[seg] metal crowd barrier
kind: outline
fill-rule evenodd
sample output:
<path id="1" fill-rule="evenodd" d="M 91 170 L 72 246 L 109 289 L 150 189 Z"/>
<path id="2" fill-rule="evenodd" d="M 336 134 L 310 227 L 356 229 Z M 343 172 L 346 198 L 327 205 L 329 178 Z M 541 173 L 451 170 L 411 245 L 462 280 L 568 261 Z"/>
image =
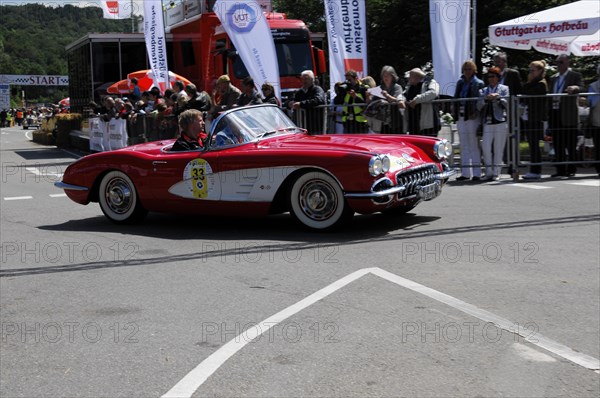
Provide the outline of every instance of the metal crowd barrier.
<path id="1" fill-rule="evenodd" d="M 493 167 L 499 166 L 512 172 L 513 181 L 518 181 L 522 169 L 532 166 L 572 166 L 583 165 L 587 166 L 600 163 L 593 158 L 593 146 L 600 144 L 592 140 L 585 126 L 585 116 L 578 113 L 575 117 L 577 124 L 570 127 L 563 127 L 554 131 L 564 132 L 568 138 L 573 154 L 566 152 L 563 161 L 557 161 L 556 153 L 552 154 L 552 139 L 553 125 L 551 121 L 543 124 L 542 131 L 534 132 L 526 127 L 531 126 L 523 122 L 523 103 L 530 99 L 542 98 L 543 109 L 538 110 L 546 115 L 545 120 L 551 120 L 551 105 L 553 98 L 570 97 L 578 103 L 580 98 L 600 94 L 581 93 L 576 95 L 558 94 L 549 94 L 542 96 L 532 96 L 520 95 L 508 97 L 507 122 L 508 131 L 502 163 L 489 165 Z M 368 104 L 330 104 L 319 106 L 310 113 L 303 109 L 287 112 L 298 126 L 305 128 L 312 134 L 334 134 L 340 130 L 335 127 L 341 121 L 338 113 L 341 108 L 335 108 L 347 106 L 366 107 Z M 460 140 L 456 123 L 445 123 L 441 120 L 441 128 L 437 134 L 439 138 L 446 138 L 456 150 L 457 157 L 450 159 L 451 165 L 461 165 Z M 442 113 L 452 115 L 456 103 L 463 102 L 470 102 L 474 107 L 479 98 L 468 98 L 464 99 L 440 99 L 432 101 Z M 520 145 L 534 134 L 542 138 L 536 144 L 544 147 L 541 157 L 541 161 L 533 162 L 531 148 L 527 145 Z M 480 117 L 478 131 L 477 145 L 481 146 L 483 125 Z M 481 160 L 465 167 L 480 168 L 486 167 Z M 395 126 L 393 133 L 404 134 L 404 126 Z M 352 134 L 356 131 L 348 131 L 348 125 L 343 125 L 345 134 Z M 314 118 L 320 119 L 317 125 L 314 124 Z M 396 107 L 395 103 L 390 105 L 392 107 Z"/>
<path id="2" fill-rule="evenodd" d="M 156 115 L 158 116 L 138 114 L 134 117 L 130 117 L 127 122 L 127 128 L 130 145 L 173 138 L 177 137 L 179 133 L 177 121 L 177 117 L 173 115 L 164 116 Z"/>
<path id="3" fill-rule="evenodd" d="M 600 161 L 595 160 L 594 147 L 600 144 L 600 134 L 594 135 L 587 122 L 589 115 L 590 109 L 581 106 L 582 99 L 587 97 L 600 95 L 596 93 L 581 93 L 571 95 L 567 94 L 527 95 L 510 96 L 511 107 L 510 124 L 511 133 L 508 138 L 511 149 L 508 164 L 512 167 L 513 173 L 512 177 L 515 182 L 519 180 L 521 169 L 533 166 L 563 166 L 574 169 L 578 166 L 584 166 L 597 165 Z M 542 131 L 538 131 L 539 127 L 530 128 L 522 119 L 523 108 L 521 105 L 528 100 L 540 100 L 545 106 L 547 113 L 542 126 Z M 555 112 L 559 111 L 551 109 L 554 101 L 559 101 L 568 99 L 577 105 L 577 114 L 570 117 L 577 121 L 567 126 L 557 126 Z M 543 147 L 540 161 L 532 161 L 532 157 L 537 157 L 531 150 L 531 145 Z M 556 153 L 555 145 L 558 139 L 562 140 L 565 148 L 565 153 L 561 154 Z M 519 143 L 528 141 L 527 151 L 522 151 Z"/>
<path id="4" fill-rule="evenodd" d="M 491 165 L 511 170 L 514 181 L 518 181 L 522 170 L 532 166 L 565 166 L 569 167 L 581 165 L 587 166 L 600 163 L 593 158 L 593 146 L 600 145 L 600 142 L 593 142 L 585 126 L 585 117 L 579 114 L 574 117 L 578 120 L 577 124 L 557 130 L 565 133 L 569 141 L 568 147 L 573 149 L 573 153 L 560 156 L 552 153 L 552 122 L 543 124 L 543 131 L 531 131 L 530 124 L 522 123 L 523 103 L 533 99 L 541 99 L 540 104 L 545 109 L 538 109 L 538 113 L 545 113 L 544 120 L 549 120 L 553 98 L 571 98 L 578 103 L 582 97 L 599 94 L 581 93 L 576 95 L 558 94 L 548 94 L 544 96 L 536 96 L 518 95 L 507 98 L 509 102 L 507 123 L 508 131 L 503 163 Z M 334 134 L 340 131 L 339 126 L 341 117 L 338 113 L 343 106 L 365 108 L 368 104 L 327 104 L 308 111 L 304 109 L 292 110 L 286 109 L 287 113 L 299 127 L 305 128 L 312 134 Z M 178 136 L 177 118 L 173 115 L 165 116 L 139 115 L 128 120 L 127 126 L 130 144 L 173 138 Z M 453 123 L 441 123 L 441 128 L 437 135 L 448 140 L 456 150 L 450 161 L 451 166 L 461 166 L 460 139 L 456 125 L 457 121 Z M 479 98 L 469 98 L 465 99 L 439 99 L 432 102 L 442 113 L 453 115 L 452 110 L 457 102 L 470 102 L 474 107 Z M 532 153 L 529 145 L 520 145 L 534 135 L 542 138 L 534 143 L 543 148 L 540 161 L 532 161 Z M 397 124 L 388 132 L 404 134 L 404 126 Z M 481 160 L 465 167 L 480 168 L 486 167 Z M 482 129 L 481 121 L 479 120 L 478 145 L 481 145 Z M 348 124 L 342 124 L 344 134 L 353 134 L 357 131 L 348 131 Z M 391 113 L 397 110 L 397 104 L 389 104 Z M 371 119 L 368 123 L 368 132 L 373 132 Z M 402 114 L 398 109 L 398 115 Z M 566 160 L 557 161 L 562 158 Z"/>

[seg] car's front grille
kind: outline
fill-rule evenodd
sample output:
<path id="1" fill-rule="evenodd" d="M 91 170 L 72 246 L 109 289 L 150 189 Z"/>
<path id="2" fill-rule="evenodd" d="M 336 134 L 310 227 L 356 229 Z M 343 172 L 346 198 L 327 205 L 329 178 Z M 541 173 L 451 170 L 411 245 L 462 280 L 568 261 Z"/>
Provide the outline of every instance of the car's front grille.
<path id="1" fill-rule="evenodd" d="M 435 182 L 435 174 L 439 172 L 438 167 L 434 164 L 427 164 L 419 167 L 397 173 L 396 178 L 397 184 L 401 186 L 405 186 L 405 190 L 398 194 L 400 199 L 415 195 L 417 192 L 417 187 L 431 184 Z"/>

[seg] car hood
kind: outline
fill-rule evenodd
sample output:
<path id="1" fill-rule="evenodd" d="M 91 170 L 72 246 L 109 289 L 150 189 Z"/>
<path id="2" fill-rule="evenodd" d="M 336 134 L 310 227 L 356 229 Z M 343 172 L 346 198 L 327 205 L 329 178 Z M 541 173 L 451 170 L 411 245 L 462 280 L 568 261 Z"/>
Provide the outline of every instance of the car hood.
<path id="1" fill-rule="evenodd" d="M 259 143 L 259 148 L 286 149 L 315 150 L 334 150 L 356 152 L 372 154 L 383 154 L 393 152 L 405 152 L 411 154 L 416 153 L 414 145 L 403 142 L 400 137 L 361 134 L 353 135 L 306 135 L 295 134 L 264 140 Z"/>

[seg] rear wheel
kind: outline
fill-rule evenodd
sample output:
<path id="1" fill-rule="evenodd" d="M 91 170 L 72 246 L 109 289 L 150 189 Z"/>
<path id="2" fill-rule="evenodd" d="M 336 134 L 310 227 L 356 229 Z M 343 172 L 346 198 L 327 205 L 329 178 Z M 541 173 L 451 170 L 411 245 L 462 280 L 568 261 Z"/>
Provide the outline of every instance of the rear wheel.
<path id="1" fill-rule="evenodd" d="M 141 205 L 134 185 L 131 179 L 124 173 L 120 171 L 111 171 L 102 178 L 99 189 L 99 202 L 101 209 L 105 216 L 115 223 L 120 224 L 134 223 L 142 219 L 148 213 Z"/>
<path id="2" fill-rule="evenodd" d="M 319 171 L 304 173 L 295 180 L 289 192 L 289 196 L 290 212 L 294 218 L 307 227 L 320 230 L 329 229 L 339 226 L 352 217 L 353 213 L 348 207 L 345 201 L 342 190 L 337 181 L 327 174 Z"/>

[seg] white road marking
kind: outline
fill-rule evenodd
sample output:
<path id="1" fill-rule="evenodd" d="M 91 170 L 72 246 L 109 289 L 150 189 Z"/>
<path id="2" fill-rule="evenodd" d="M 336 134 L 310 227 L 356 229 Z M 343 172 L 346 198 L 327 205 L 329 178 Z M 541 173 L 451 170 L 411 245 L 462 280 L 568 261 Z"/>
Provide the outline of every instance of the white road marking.
<path id="1" fill-rule="evenodd" d="M 489 322 L 500 328 L 516 334 L 522 337 L 527 341 L 570 361 L 591 370 L 595 370 L 600 369 L 600 360 L 596 358 L 575 351 L 568 347 L 543 336 L 538 333 L 533 334 L 526 328 L 515 330 L 516 323 L 479 308 L 473 305 L 417 283 L 378 268 L 375 268 L 372 273 L 399 285 L 419 293 L 443 303 L 486 322 Z"/>
<path id="2" fill-rule="evenodd" d="M 557 360 L 553 357 L 544 353 L 538 351 L 526 345 L 518 343 L 513 344 L 513 348 L 517 353 L 521 357 L 526 360 L 534 362 L 556 362 Z"/>
<path id="3" fill-rule="evenodd" d="M 49 196 L 52 198 L 67 197 L 67 194 L 66 193 L 62 193 L 60 194 L 50 194 Z"/>
<path id="4" fill-rule="evenodd" d="M 547 186 L 539 185 L 528 183 L 518 183 L 514 184 L 510 184 L 509 186 L 519 187 L 533 189 L 539 190 L 544 189 L 551 189 L 552 187 Z"/>
<path id="5" fill-rule="evenodd" d="M 259 327 L 250 329 L 245 332 L 243 338 L 241 335 L 236 337 L 221 347 L 203 361 L 166 393 L 162 397 L 190 397 L 221 365 L 251 341 L 274 326 L 300 311 L 333 293 L 341 288 L 354 281 L 371 272 L 371 269 L 365 268 L 352 273 L 346 276 L 290 306 L 260 323 Z"/>
<path id="6" fill-rule="evenodd" d="M 559 356 L 596 372 L 600 369 L 600 360 L 574 350 L 539 334 L 531 335 L 531 331 L 519 328 L 516 332 L 514 327 L 515 323 L 453 297 L 440 292 L 376 267 L 360 269 L 338 280 L 259 323 L 257 327 L 246 331 L 232 339 L 205 359 L 166 393 L 161 397 L 165 398 L 180 397 L 191 397 L 200 386 L 230 358 L 246 345 L 274 326 L 311 305 L 321 300 L 345 286 L 368 274 L 373 274 L 405 288 L 424 295 L 479 319 L 491 323 L 500 328 L 519 335 L 532 344 L 536 345 Z"/>
<path id="7" fill-rule="evenodd" d="M 32 141 L 33 139 L 31 135 L 29 134 L 31 133 L 28 129 L 25 133 L 24 131 L 24 134 L 29 141 Z"/>
<path id="8" fill-rule="evenodd" d="M 82 157 L 82 156 L 73 152 L 69 151 L 65 149 L 60 149 L 63 151 L 73 156 L 78 159 Z"/>
<path id="9" fill-rule="evenodd" d="M 569 184 L 574 185 L 587 186 L 596 187 L 600 187 L 600 180 L 591 180 L 587 181 L 583 181 L 573 182 L 569 182 Z"/>
<path id="10" fill-rule="evenodd" d="M 6 201 L 10 201 L 21 200 L 33 199 L 33 197 L 31 196 L 20 196 L 18 197 L 6 197 L 2 198 Z"/>
<path id="11" fill-rule="evenodd" d="M 48 177 L 46 176 L 51 176 L 60 178 L 62 177 L 64 173 L 59 173 L 43 172 L 38 169 L 40 168 L 32 167 L 26 167 L 26 170 L 37 176 Z"/>

